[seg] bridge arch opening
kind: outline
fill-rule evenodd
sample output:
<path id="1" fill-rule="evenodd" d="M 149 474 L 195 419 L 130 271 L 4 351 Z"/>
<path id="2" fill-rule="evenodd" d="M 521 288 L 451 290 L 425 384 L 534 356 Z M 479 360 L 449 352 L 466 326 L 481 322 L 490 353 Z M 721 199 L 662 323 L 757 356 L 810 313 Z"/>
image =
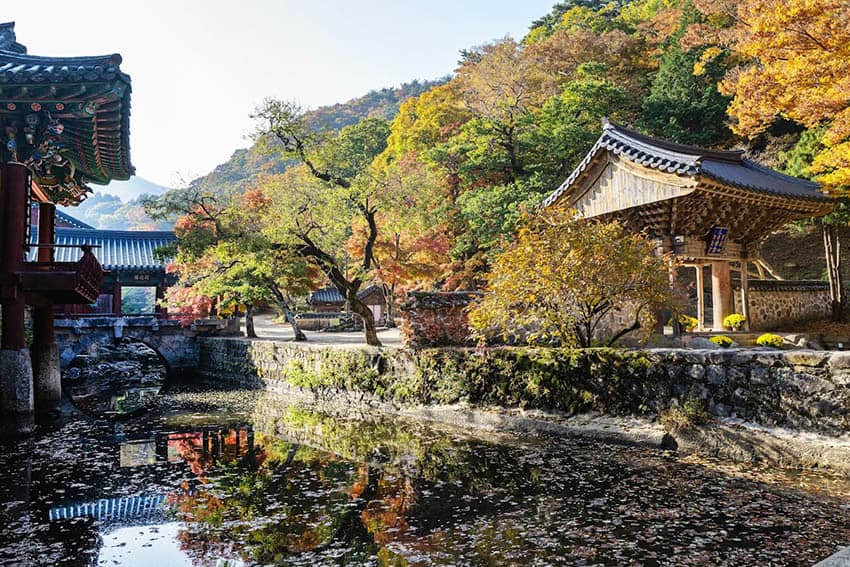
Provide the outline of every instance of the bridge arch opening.
<path id="1" fill-rule="evenodd" d="M 169 372 L 167 360 L 153 345 L 131 336 L 92 342 L 71 360 L 62 373 L 63 388 L 77 407 L 87 413 L 100 417 L 121 417 L 135 414 L 149 406 L 166 382 Z"/>

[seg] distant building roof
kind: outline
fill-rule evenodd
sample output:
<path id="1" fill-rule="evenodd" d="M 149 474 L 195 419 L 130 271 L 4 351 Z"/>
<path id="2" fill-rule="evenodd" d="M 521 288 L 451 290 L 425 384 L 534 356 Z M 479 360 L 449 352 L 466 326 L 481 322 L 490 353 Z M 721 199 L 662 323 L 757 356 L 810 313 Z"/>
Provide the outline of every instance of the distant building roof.
<path id="1" fill-rule="evenodd" d="M 565 194 L 601 151 L 609 151 L 620 157 L 642 166 L 681 176 L 701 176 L 712 179 L 720 183 L 748 191 L 776 196 L 816 201 L 831 201 L 829 197 L 819 191 L 819 185 L 811 181 L 788 176 L 764 167 L 743 157 L 743 151 L 719 151 L 679 144 L 648 136 L 612 123 L 603 118 L 603 133 L 579 165 L 564 182 L 543 202 L 547 207 Z"/>
<path id="2" fill-rule="evenodd" d="M 337 303 L 341 305 L 345 303 L 345 299 L 334 286 L 328 286 L 315 291 L 311 293 L 307 303 L 313 304 L 320 303 Z M 357 297 L 361 299 L 376 291 L 381 291 L 378 286 L 373 284 L 361 290 L 357 293 Z"/>
<path id="3" fill-rule="evenodd" d="M 169 231 L 123 231 L 57 227 L 55 233 L 55 244 L 74 247 L 55 248 L 55 262 L 76 262 L 83 254 L 77 246 L 84 244 L 98 246 L 92 250 L 105 270 L 133 270 L 162 271 L 168 261 L 161 261 L 154 256 L 155 250 L 176 240 L 174 233 Z M 31 248 L 29 261 L 35 261 L 37 254 L 37 248 Z M 31 242 L 37 242 L 38 231 L 34 226 L 31 235 Z"/>
<path id="4" fill-rule="evenodd" d="M 71 228 L 90 229 L 95 230 L 95 227 L 83 222 L 78 219 L 67 214 L 61 211 L 57 210 L 55 219 L 56 225 L 61 227 L 64 225 Z"/>

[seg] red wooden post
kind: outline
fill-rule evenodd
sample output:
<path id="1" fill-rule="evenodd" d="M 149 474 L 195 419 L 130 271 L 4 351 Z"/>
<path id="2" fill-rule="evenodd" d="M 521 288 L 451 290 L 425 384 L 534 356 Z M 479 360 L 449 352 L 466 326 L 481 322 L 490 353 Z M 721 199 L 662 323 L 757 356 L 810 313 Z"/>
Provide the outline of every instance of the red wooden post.
<path id="1" fill-rule="evenodd" d="M 0 250 L 0 304 L 2 308 L 2 340 L 0 344 L 0 428 L 5 433 L 29 433 L 33 426 L 33 377 L 30 353 L 26 347 L 24 322 L 25 308 L 24 294 L 17 275 L 23 267 L 26 219 L 29 213 L 27 209 L 28 171 L 21 163 L 7 163 L 2 165 L 2 184 L 0 188 L 0 199 L 3 203 L 2 246 Z"/>
<path id="2" fill-rule="evenodd" d="M 33 338 L 32 353 L 34 384 L 35 410 L 40 414 L 57 411 L 61 402 L 61 376 L 59 356 L 54 333 L 54 315 L 52 302 L 33 308 Z M 41 203 L 39 207 L 38 224 L 38 262 L 54 262 L 54 248 L 47 246 L 55 243 L 55 220 L 56 206 L 52 203 Z"/>
<path id="3" fill-rule="evenodd" d="M 20 350 L 25 348 L 25 332 L 24 323 L 25 305 L 23 291 L 18 283 L 16 274 L 21 271 L 24 258 L 24 245 L 26 216 L 27 186 L 28 170 L 21 164 L 9 163 L 5 165 L 3 180 L 4 219 L 2 249 L 2 256 L 0 256 L 0 274 L 3 280 L 2 308 L 2 350 Z"/>

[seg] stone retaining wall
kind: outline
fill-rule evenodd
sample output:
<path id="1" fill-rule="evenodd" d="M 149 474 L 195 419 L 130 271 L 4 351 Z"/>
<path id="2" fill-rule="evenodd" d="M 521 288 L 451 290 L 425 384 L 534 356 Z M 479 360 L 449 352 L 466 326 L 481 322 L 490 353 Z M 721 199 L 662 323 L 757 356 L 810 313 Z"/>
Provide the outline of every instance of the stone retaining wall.
<path id="1" fill-rule="evenodd" d="M 560 411 L 571 415 L 591 411 L 609 415 L 653 415 L 697 399 L 714 416 L 738 418 L 760 424 L 838 435 L 850 432 L 850 352 L 802 351 L 653 349 L 638 351 L 603 349 L 580 350 L 512 348 L 474 349 L 427 349 L 414 352 L 402 349 L 329 349 L 307 348 L 291 343 L 237 339 L 200 338 L 200 374 L 209 379 L 273 388 L 283 383 L 322 394 L 345 392 L 361 399 L 400 405 L 424 405 L 466 403 L 476 406 L 518 407 Z"/>
<path id="2" fill-rule="evenodd" d="M 773 330 L 789 328 L 795 324 L 811 320 L 828 318 L 831 313 L 831 302 L 828 286 L 823 282 L 803 282 L 780 281 L 751 284 L 749 291 L 749 324 L 751 330 Z M 739 291 L 735 296 L 735 311 L 741 314 L 741 299 Z"/>

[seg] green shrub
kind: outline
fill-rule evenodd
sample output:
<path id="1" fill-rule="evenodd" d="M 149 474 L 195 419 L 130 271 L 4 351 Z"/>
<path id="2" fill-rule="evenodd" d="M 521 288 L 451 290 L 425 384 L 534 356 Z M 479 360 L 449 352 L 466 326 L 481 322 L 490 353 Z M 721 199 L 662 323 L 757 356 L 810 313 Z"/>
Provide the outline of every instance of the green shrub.
<path id="1" fill-rule="evenodd" d="M 758 337 L 755 343 L 760 346 L 775 348 L 782 348 L 784 341 L 783 337 L 773 334 L 769 333 L 765 333 Z"/>
<path id="2" fill-rule="evenodd" d="M 674 406 L 664 411 L 660 412 L 659 418 L 663 427 L 669 432 L 673 433 L 691 429 L 708 422 L 710 415 L 706 409 L 704 403 L 696 397 L 689 397 L 685 402 L 682 407 Z"/>
<path id="3" fill-rule="evenodd" d="M 743 325 L 746 321 L 746 317 L 742 315 L 737 313 L 733 313 L 725 317 L 722 322 L 724 327 L 735 331 L 739 330 Z"/>
<path id="4" fill-rule="evenodd" d="M 709 339 L 711 342 L 723 348 L 729 348 L 733 343 L 732 339 L 726 336 L 722 335 L 717 335 L 719 336 L 714 336 Z"/>
<path id="5" fill-rule="evenodd" d="M 685 314 L 680 314 L 678 317 L 678 321 L 684 330 L 688 332 L 693 331 L 698 325 L 698 319 L 692 317 Z"/>

